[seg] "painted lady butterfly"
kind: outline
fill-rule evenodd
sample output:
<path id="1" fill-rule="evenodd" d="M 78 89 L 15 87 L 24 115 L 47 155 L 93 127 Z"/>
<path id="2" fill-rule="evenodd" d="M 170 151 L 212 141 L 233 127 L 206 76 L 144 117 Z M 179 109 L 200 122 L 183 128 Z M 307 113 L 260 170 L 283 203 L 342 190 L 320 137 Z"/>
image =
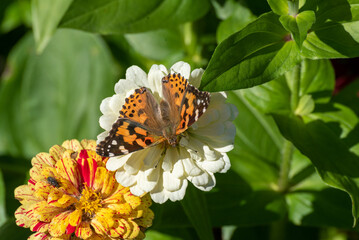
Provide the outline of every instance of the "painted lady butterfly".
<path id="1" fill-rule="evenodd" d="M 119 118 L 113 125 L 111 130 L 106 138 L 97 145 L 96 152 L 102 156 L 110 157 L 127 154 L 139 150 L 162 143 L 173 146 L 177 145 L 179 139 L 178 136 L 191 126 L 206 110 L 210 101 L 210 95 L 208 92 L 200 91 L 196 88 L 188 83 L 187 79 L 182 76 L 179 74 L 170 74 L 162 78 L 162 88 L 163 98 L 159 104 L 148 88 L 143 87 L 136 89 L 134 93 L 125 99 L 125 103 L 122 108 Z"/>

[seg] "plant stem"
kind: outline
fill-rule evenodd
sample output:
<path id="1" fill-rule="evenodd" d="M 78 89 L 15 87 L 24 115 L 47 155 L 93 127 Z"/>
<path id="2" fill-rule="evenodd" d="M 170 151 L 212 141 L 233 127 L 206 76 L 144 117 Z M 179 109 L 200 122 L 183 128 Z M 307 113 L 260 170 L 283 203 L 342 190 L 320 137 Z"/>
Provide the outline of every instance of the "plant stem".
<path id="1" fill-rule="evenodd" d="M 289 141 L 285 140 L 284 147 L 282 153 L 282 159 L 280 167 L 279 179 L 278 182 L 278 191 L 281 192 L 286 192 L 288 188 L 289 184 L 289 174 L 291 163 L 292 158 L 293 154 L 293 144 Z"/>
<path id="2" fill-rule="evenodd" d="M 291 102 L 291 109 L 293 113 L 294 113 L 298 105 L 300 92 L 300 78 L 301 70 L 301 66 L 300 64 L 296 66 L 295 66 L 293 70 L 292 78 L 291 81 L 292 79 L 291 87 L 292 85 Z"/>
<path id="3" fill-rule="evenodd" d="M 287 216 L 284 217 L 284 218 L 278 221 L 272 223 L 270 227 L 269 238 L 271 240 L 285 240 L 286 238 L 286 230 Z"/>
<path id="4" fill-rule="evenodd" d="M 287 3 L 288 1 L 288 5 L 289 15 L 294 16 L 296 16 L 298 14 L 299 6 L 299 0 L 288 0 Z"/>

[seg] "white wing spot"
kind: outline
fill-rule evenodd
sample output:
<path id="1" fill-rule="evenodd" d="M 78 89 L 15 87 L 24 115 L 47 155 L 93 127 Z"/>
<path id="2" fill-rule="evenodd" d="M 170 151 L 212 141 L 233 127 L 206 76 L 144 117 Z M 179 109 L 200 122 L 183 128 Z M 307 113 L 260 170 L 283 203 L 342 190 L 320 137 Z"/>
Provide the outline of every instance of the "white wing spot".
<path id="1" fill-rule="evenodd" d="M 199 114 L 199 110 L 197 109 L 196 108 L 195 115 L 196 113 L 195 117 L 195 121 L 199 120 L 198 119 Z"/>
<path id="2" fill-rule="evenodd" d="M 117 145 L 117 141 L 115 140 L 113 140 L 112 143 L 112 145 Z"/>
<path id="3" fill-rule="evenodd" d="M 115 156 L 114 153 L 109 153 L 109 157 L 114 157 Z"/>

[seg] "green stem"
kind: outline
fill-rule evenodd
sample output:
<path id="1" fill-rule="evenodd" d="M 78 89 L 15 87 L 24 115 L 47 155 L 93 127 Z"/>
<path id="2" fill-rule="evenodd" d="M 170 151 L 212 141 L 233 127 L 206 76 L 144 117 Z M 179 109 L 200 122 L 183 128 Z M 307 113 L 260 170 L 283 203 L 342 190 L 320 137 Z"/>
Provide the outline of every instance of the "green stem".
<path id="1" fill-rule="evenodd" d="M 282 154 L 282 159 L 280 169 L 278 184 L 278 191 L 281 192 L 286 192 L 288 188 L 289 184 L 289 173 L 291 165 L 291 162 L 293 154 L 293 148 L 294 150 L 293 144 L 289 141 L 285 140 L 284 146 Z"/>
<path id="2" fill-rule="evenodd" d="M 299 0 L 288 0 L 288 5 L 289 15 L 294 16 L 296 16 L 298 14 L 299 6 Z"/>
<path id="3" fill-rule="evenodd" d="M 285 216 L 284 218 L 278 221 L 274 222 L 270 225 L 269 239 L 272 240 L 286 240 L 286 231 L 287 217 Z"/>
<path id="4" fill-rule="evenodd" d="M 292 81 L 291 86 L 292 84 L 291 102 L 291 109 L 293 113 L 294 113 L 298 105 L 300 92 L 300 78 L 301 70 L 301 66 L 300 64 L 296 66 L 295 66 L 293 70 L 293 76 L 291 80 Z"/>

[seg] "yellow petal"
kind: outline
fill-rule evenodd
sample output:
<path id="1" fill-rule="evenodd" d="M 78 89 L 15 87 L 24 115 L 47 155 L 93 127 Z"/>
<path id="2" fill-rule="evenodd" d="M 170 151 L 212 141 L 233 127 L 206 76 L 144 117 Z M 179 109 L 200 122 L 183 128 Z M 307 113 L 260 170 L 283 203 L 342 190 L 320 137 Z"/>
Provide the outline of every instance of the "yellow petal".
<path id="1" fill-rule="evenodd" d="M 43 201 L 36 204 L 32 207 L 33 212 L 34 210 L 34 215 L 36 216 L 39 221 L 45 222 L 49 222 L 57 215 L 62 212 L 63 212 L 63 208 L 60 208 L 49 205 L 46 201 Z"/>
<path id="2" fill-rule="evenodd" d="M 36 220 L 33 216 L 31 210 L 28 210 L 30 209 L 23 207 L 25 206 L 20 206 L 15 212 L 16 224 L 21 227 L 28 228 L 33 224 L 37 221 Z"/>
<path id="3" fill-rule="evenodd" d="M 69 224 L 73 226 L 77 226 L 80 223 L 82 215 L 82 211 L 80 210 L 76 210 L 74 211 L 70 214 L 69 214 L 68 218 L 69 220 Z"/>
<path id="4" fill-rule="evenodd" d="M 145 209 L 141 218 L 135 219 L 134 220 L 138 225 L 143 227 L 147 228 L 151 226 L 154 218 L 154 214 L 152 210 L 147 208 L 148 209 Z"/>
<path id="5" fill-rule="evenodd" d="M 61 236 L 64 234 L 65 234 L 67 226 L 69 225 L 68 220 L 68 215 L 73 211 L 68 211 L 61 213 L 52 219 L 52 220 L 49 227 L 49 232 L 52 236 L 57 237 Z"/>
<path id="6" fill-rule="evenodd" d="M 75 139 L 71 139 L 73 140 L 67 140 L 63 142 L 62 146 L 67 149 L 69 149 L 75 152 L 77 152 L 83 149 L 83 148 L 79 141 Z"/>
<path id="7" fill-rule="evenodd" d="M 112 209 L 113 209 L 115 213 L 121 215 L 125 216 L 129 215 L 132 211 L 132 209 L 129 203 L 124 203 L 120 204 L 111 204 L 107 206 Z"/>
<path id="8" fill-rule="evenodd" d="M 120 219 L 120 222 L 123 224 L 125 232 L 124 233 L 122 237 L 125 239 L 130 239 L 135 238 L 138 234 L 140 230 L 139 226 L 134 222 L 130 220 L 126 221 L 125 219 Z"/>
<path id="9" fill-rule="evenodd" d="M 89 140 L 85 139 L 81 141 L 81 146 L 82 144 L 83 149 L 87 149 L 91 150 L 96 151 L 96 147 L 97 145 L 95 140 Z"/>
<path id="10" fill-rule="evenodd" d="M 106 208 L 101 208 L 96 214 L 94 218 L 92 219 L 91 224 L 94 228 L 96 232 L 96 233 L 101 234 L 109 232 L 115 223 L 114 219 L 113 218 L 114 213 L 113 210 Z"/>
<path id="11" fill-rule="evenodd" d="M 133 196 L 131 192 L 127 192 L 129 193 L 124 194 L 124 199 L 125 197 L 126 202 L 128 202 L 132 208 L 133 209 L 134 209 L 142 204 L 140 203 L 142 202 L 140 197 L 134 195 Z"/>
<path id="12" fill-rule="evenodd" d="M 39 153 L 33 158 L 31 162 L 33 167 L 31 168 L 30 173 L 31 178 L 38 181 L 41 179 L 42 179 L 41 173 L 44 168 L 48 167 L 52 167 L 54 166 L 56 162 L 51 156 L 49 153 Z"/>
<path id="13" fill-rule="evenodd" d="M 49 153 L 55 161 L 56 162 L 60 160 L 63 156 L 63 155 L 66 150 L 65 148 L 59 145 L 55 145 L 49 149 Z M 54 166 L 56 164 L 55 162 Z"/>
<path id="14" fill-rule="evenodd" d="M 81 181 L 80 174 L 78 170 L 76 161 L 70 158 L 63 158 L 56 162 L 57 174 L 59 175 L 63 178 L 71 182 L 75 187 L 75 188 L 79 188 Z"/>
<path id="15" fill-rule="evenodd" d="M 30 203 L 34 203 L 38 201 L 39 201 L 34 195 L 34 193 L 32 189 L 29 185 L 22 185 L 18 187 L 17 187 L 14 192 L 15 198 L 21 202 L 19 203 L 26 204 Z"/>
<path id="16" fill-rule="evenodd" d="M 102 195 L 106 198 L 114 193 L 118 192 L 122 192 L 120 193 L 123 194 L 122 189 L 123 191 L 124 187 L 117 183 L 117 182 L 114 175 L 116 173 L 114 172 L 107 171 L 106 177 L 104 180 L 104 185 L 101 190 Z"/>
<path id="17" fill-rule="evenodd" d="M 101 190 L 104 185 L 104 180 L 106 179 L 107 171 L 105 168 L 101 167 L 97 167 L 95 175 L 95 178 L 93 182 L 93 189 L 100 190 Z"/>
<path id="18" fill-rule="evenodd" d="M 52 237 L 44 233 L 35 233 L 31 235 L 27 240 L 51 240 L 54 238 L 50 238 Z"/>
<path id="19" fill-rule="evenodd" d="M 86 239 L 90 237 L 93 233 L 92 229 L 91 228 L 90 223 L 87 221 L 82 221 L 79 225 L 75 232 L 76 236 L 82 239 Z"/>

